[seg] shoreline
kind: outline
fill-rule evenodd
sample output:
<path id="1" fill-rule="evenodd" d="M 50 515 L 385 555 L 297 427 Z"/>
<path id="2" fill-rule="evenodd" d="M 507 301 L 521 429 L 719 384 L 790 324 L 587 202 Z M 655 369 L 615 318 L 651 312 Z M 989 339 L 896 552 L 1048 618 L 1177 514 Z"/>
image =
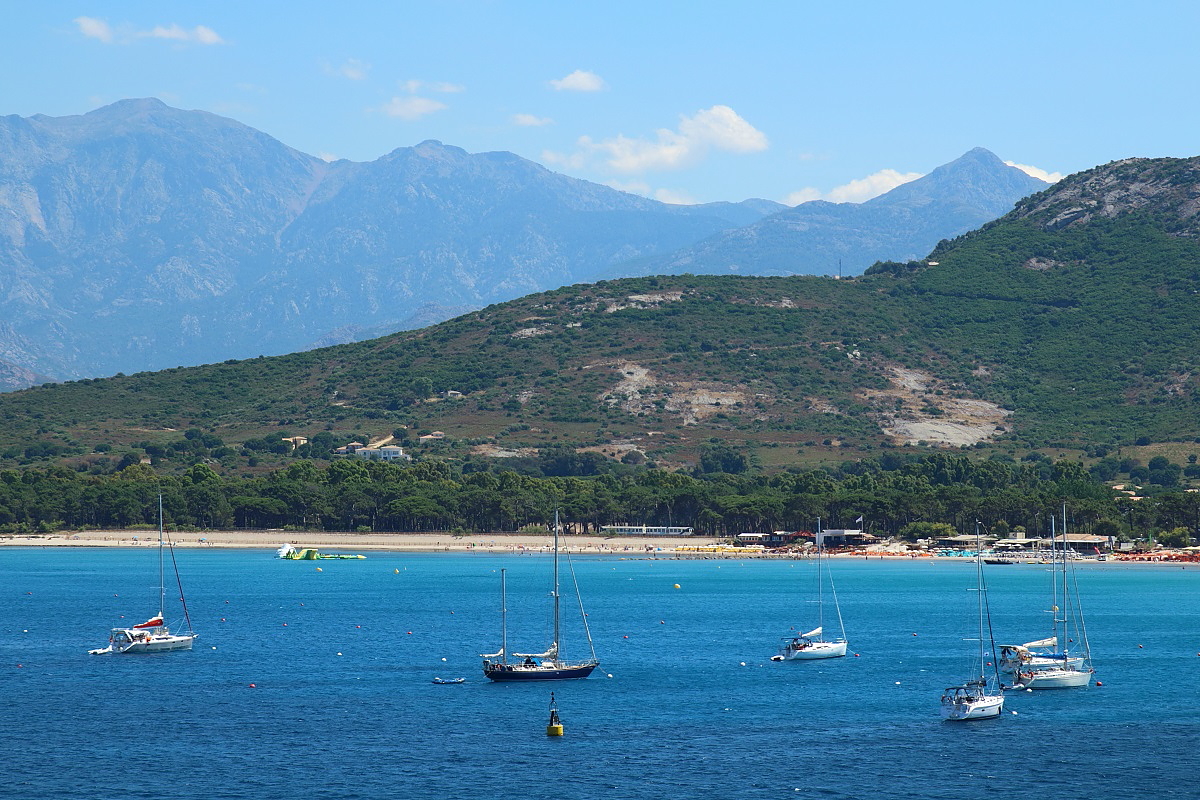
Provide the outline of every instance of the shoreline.
<path id="1" fill-rule="evenodd" d="M 177 548 L 256 549 L 277 550 L 287 543 L 298 549 L 315 548 L 325 554 L 365 551 L 426 552 L 517 552 L 550 550 L 552 544 L 550 535 L 506 534 L 474 534 L 457 536 L 447 533 L 319 533 L 270 530 L 266 531 L 228 531 L 173 533 L 168 540 Z M 157 547 L 157 531 L 82 531 L 50 534 L 19 534 L 0 536 L 0 546 L 57 547 Z M 716 539 L 692 537 L 685 542 L 665 537 L 613 537 L 573 535 L 560 538 L 560 549 L 571 552 L 630 553 L 675 552 L 678 546 L 715 547 L 718 543 Z"/>
<path id="2" fill-rule="evenodd" d="M 454 535 L 447 533 L 395 533 L 301 532 L 277 530 L 253 531 L 175 532 L 168 540 L 177 548 L 251 549 L 276 550 L 288 543 L 297 549 L 314 548 L 326 555 L 379 551 L 418 553 L 472 552 L 495 553 L 548 552 L 552 546 L 550 534 L 536 535 L 518 533 Z M 751 558 L 804 560 L 811 555 L 733 548 L 712 537 L 609 537 L 572 534 L 560 538 L 560 549 L 571 553 L 707 559 Z M 91 531 L 0 535 L 0 547 L 152 547 L 158 545 L 157 531 Z M 827 553 L 825 557 L 838 560 L 857 559 L 914 562 L 960 562 L 971 558 L 882 550 L 865 552 Z M 1156 561 L 1151 556 L 1128 557 L 1112 554 L 1104 561 L 1089 559 L 1077 563 L 1104 565 L 1186 566 L 1193 561 L 1171 559 L 1166 553 Z M 1039 563 L 1032 558 L 1017 563 Z"/>

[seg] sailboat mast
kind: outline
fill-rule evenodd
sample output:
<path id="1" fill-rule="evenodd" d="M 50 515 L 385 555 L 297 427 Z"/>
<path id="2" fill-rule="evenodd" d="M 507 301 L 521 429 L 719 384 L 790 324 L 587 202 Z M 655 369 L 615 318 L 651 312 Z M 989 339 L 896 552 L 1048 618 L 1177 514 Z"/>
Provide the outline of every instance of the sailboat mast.
<path id="1" fill-rule="evenodd" d="M 1058 639 L 1060 615 L 1058 584 L 1058 568 L 1057 537 L 1055 517 L 1052 513 L 1050 521 L 1051 525 L 1051 555 L 1052 605 L 1051 609 L 1052 617 L 1052 631 L 1056 641 L 1056 651 L 1061 651 L 1062 644 L 1066 640 Z"/>
<path id="2" fill-rule="evenodd" d="M 506 617 L 507 612 L 506 603 L 506 569 L 501 568 L 501 604 L 502 636 L 501 657 L 503 663 L 507 663 L 507 641 L 506 630 L 507 632 Z"/>
<path id="3" fill-rule="evenodd" d="M 553 581 L 553 616 L 554 638 L 554 656 L 556 663 L 559 659 L 558 648 L 560 640 L 560 610 L 558 565 L 559 553 L 558 539 L 559 535 L 559 513 L 556 507 L 554 521 Z"/>
<path id="4" fill-rule="evenodd" d="M 1066 505 L 1064 500 L 1062 507 L 1062 588 L 1063 608 L 1062 612 L 1063 626 L 1063 638 L 1060 649 L 1063 654 L 1069 653 L 1069 633 L 1068 628 L 1070 616 L 1073 612 L 1070 606 L 1070 597 L 1068 591 L 1067 558 L 1067 526 Z"/>
<path id="5" fill-rule="evenodd" d="M 161 491 L 158 496 L 158 523 L 159 545 L 159 566 L 160 588 L 160 608 L 159 619 L 165 621 L 163 616 L 165 612 L 165 575 L 164 552 L 163 511 Z"/>
<path id="6" fill-rule="evenodd" d="M 822 559 L 823 539 L 821 529 L 821 518 L 817 517 L 817 572 L 818 594 L 818 627 L 823 628 L 823 590 Z"/>
<path id="7" fill-rule="evenodd" d="M 979 651 L 980 680 L 986 682 L 984 646 L 983 642 L 984 622 L 984 593 L 982 551 L 979 536 L 979 521 L 976 520 L 975 530 L 976 548 L 977 592 Z"/>

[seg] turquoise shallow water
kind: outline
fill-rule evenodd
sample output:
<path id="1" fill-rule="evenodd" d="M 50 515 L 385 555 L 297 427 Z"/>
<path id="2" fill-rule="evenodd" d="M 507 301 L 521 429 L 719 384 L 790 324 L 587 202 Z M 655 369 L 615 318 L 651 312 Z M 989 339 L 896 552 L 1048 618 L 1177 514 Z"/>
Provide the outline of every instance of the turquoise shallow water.
<path id="1" fill-rule="evenodd" d="M 1145 797 L 1195 797 L 1200 701 L 1200 567 L 1081 566 L 1078 578 L 1101 689 L 1011 694 L 1001 720 L 951 725 L 938 719 L 939 692 L 969 674 L 974 576 L 970 563 L 837 560 L 831 563 L 854 657 L 818 662 L 769 662 L 780 637 L 811 622 L 811 561 L 575 559 L 601 665 L 587 681 L 492 685 L 482 677 L 477 656 L 499 645 L 499 568 L 508 568 L 510 648 L 538 650 L 547 641 L 547 556 L 368 554 L 366 561 L 284 562 L 267 551 L 180 551 L 179 559 L 199 640 L 193 652 L 134 657 L 89 657 L 115 623 L 140 621 L 155 607 L 155 562 L 149 550 L 2 548 L 0 552 L 0 673 L 4 697 L 0 744 L 5 766 L 2 798 L 473 798 L 491 795 L 572 798 L 784 797 L 861 798 L 1095 797 L 1113 789 Z M 1018 642 L 1047 634 L 1048 576 L 1042 566 L 997 567 L 988 572 L 996 636 Z M 566 737 L 545 737 L 549 691 L 556 692 Z M 434 677 L 467 677 L 464 686 L 434 686 Z"/>

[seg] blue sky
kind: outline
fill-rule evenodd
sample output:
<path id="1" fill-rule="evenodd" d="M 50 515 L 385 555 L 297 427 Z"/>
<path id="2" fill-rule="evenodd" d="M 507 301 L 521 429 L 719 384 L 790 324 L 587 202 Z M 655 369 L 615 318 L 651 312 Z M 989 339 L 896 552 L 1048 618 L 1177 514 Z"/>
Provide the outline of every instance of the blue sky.
<path id="1" fill-rule="evenodd" d="M 475 152 L 505 149 L 566 174 L 672 202 L 737 201 L 755 196 L 790 203 L 816 198 L 858 202 L 981 146 L 1044 174 L 1066 174 L 1120 158 L 1200 155 L 1200 110 L 1195 43 L 1200 27 L 1200 2 L 1164 0 L 1125 4 L 1068 0 L 973 2 L 672 2 L 445 2 L 266 0 L 195 2 L 6 2 L 0 32 L 0 114 L 77 115 L 120 99 L 153 96 L 179 108 L 205 110 L 236 119 L 309 154 L 364 162 L 431 138 Z"/>

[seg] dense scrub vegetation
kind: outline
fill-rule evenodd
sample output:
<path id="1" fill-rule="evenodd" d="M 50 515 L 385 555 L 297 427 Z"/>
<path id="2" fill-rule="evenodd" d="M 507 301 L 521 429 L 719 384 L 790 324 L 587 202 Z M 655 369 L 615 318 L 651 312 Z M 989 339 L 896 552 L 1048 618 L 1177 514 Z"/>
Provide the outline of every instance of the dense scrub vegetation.
<path id="1" fill-rule="evenodd" d="M 0 529 L 11 533 L 155 525 L 158 493 L 162 493 L 167 522 L 172 529 L 275 528 L 299 530 L 504 532 L 550 521 L 557 506 L 566 524 L 576 531 L 597 533 L 602 525 L 625 523 L 692 526 L 698 534 L 729 535 L 745 531 L 810 530 L 819 515 L 828 527 L 852 527 L 860 515 L 869 531 L 881 536 L 909 535 L 925 524 L 943 524 L 967 532 L 978 518 L 992 533 L 1003 535 L 1020 525 L 1032 535 L 1044 535 L 1063 501 L 1070 507 L 1072 530 L 1125 537 L 1185 529 L 1190 538 L 1200 529 L 1200 495 L 1171 491 L 1135 502 L 1115 493 L 1076 463 L 977 461 L 961 455 L 934 454 L 919 458 L 890 456 L 878 461 L 847 464 L 843 469 L 787 472 L 767 476 L 715 472 L 690 475 L 643 468 L 588 477 L 537 477 L 508 470 L 465 471 L 445 461 L 400 465 L 346 459 L 322 469 L 309 460 L 253 478 L 224 478 L 202 464 L 176 476 L 161 476 L 145 465 L 133 465 L 112 475 L 88 475 L 61 468 L 0 471 Z"/>

